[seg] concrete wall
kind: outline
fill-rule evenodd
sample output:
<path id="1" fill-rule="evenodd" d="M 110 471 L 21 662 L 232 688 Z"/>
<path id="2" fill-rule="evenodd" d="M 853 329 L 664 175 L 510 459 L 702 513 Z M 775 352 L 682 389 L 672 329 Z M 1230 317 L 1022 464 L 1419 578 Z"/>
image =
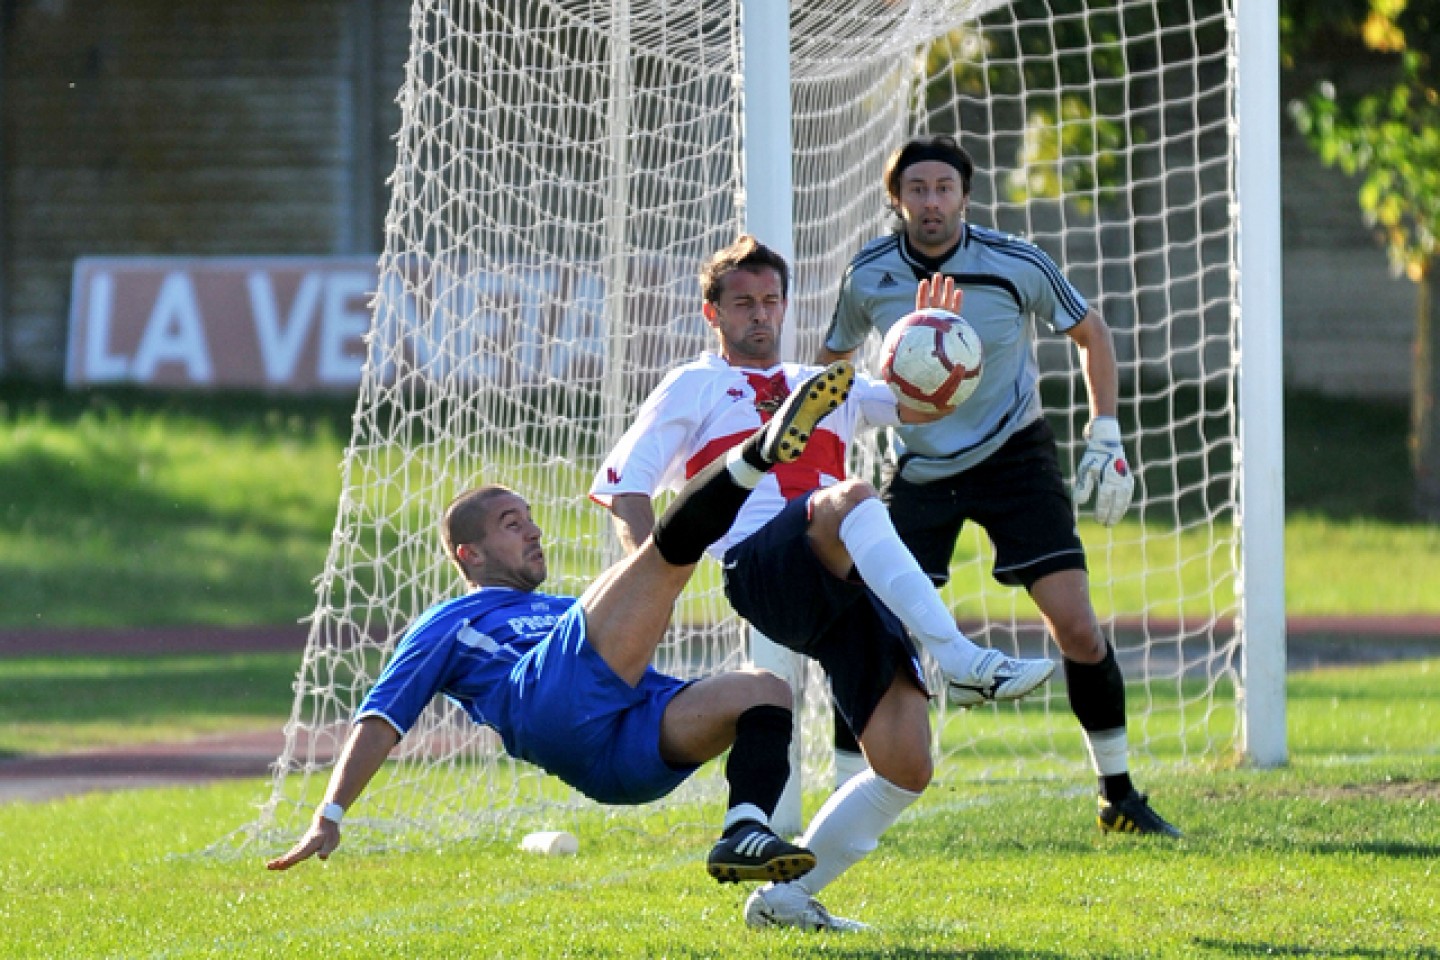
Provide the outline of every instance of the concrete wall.
<path id="1" fill-rule="evenodd" d="M 1385 251 L 1364 223 L 1357 198 L 1358 181 L 1321 163 L 1286 115 L 1282 122 L 1282 218 L 1285 376 L 1287 385 L 1334 395 L 1403 399 L 1411 396 L 1411 357 L 1416 311 L 1416 285 L 1390 273 Z"/>
<path id="2" fill-rule="evenodd" d="M 341 254 L 379 252 L 386 198 L 382 180 L 394 164 L 390 138 L 399 125 L 395 102 L 408 41 L 407 0 L 251 0 L 235 4 L 175 3 L 170 0 L 20 0 L 4 4 L 3 55 L 0 66 L 0 372 L 55 378 L 62 369 L 71 267 L 82 254 Z"/>

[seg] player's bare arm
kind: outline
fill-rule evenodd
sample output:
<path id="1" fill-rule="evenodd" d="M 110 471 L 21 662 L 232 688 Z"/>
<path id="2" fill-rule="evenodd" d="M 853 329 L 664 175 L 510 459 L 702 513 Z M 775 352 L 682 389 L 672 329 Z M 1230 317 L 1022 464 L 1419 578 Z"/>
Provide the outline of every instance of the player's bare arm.
<path id="1" fill-rule="evenodd" d="M 325 861 L 340 844 L 340 824 L 321 814 L 330 803 L 346 809 L 350 807 L 383 764 L 400 738 L 390 724 L 376 717 L 368 717 L 355 724 L 333 773 L 323 801 L 312 819 L 311 827 L 288 852 L 267 862 L 269 870 L 285 870 L 313 856 Z"/>
<path id="2" fill-rule="evenodd" d="M 1092 420 L 1098 417 L 1115 417 L 1118 406 L 1118 365 L 1111 330 L 1098 313 L 1092 308 L 1082 320 L 1067 332 L 1079 349 L 1082 374 L 1086 383 Z"/>
<path id="3" fill-rule="evenodd" d="M 1091 419 L 1085 430 L 1086 449 L 1076 470 L 1072 494 L 1077 504 L 1086 504 L 1094 493 L 1096 520 L 1105 526 L 1113 526 L 1124 516 L 1133 497 L 1135 478 L 1124 449 L 1120 427 L 1115 415 L 1118 404 L 1118 369 L 1111 331 L 1099 315 L 1091 309 L 1082 321 L 1068 331 L 1081 353 L 1081 367 L 1089 396 Z"/>
<path id="4" fill-rule="evenodd" d="M 612 516 L 612 524 L 618 539 L 627 554 L 634 553 L 649 536 L 653 528 L 655 520 L 653 501 L 649 495 L 637 493 L 626 493 L 613 496 L 610 508 Z"/>

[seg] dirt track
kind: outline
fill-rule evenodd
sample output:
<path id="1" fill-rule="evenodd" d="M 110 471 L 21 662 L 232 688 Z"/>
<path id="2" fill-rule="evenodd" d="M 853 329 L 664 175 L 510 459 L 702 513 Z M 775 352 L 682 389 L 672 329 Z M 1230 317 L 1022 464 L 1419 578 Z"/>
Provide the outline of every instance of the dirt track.
<path id="1" fill-rule="evenodd" d="M 283 747 L 283 734 L 277 723 L 275 729 L 199 739 L 182 743 L 145 744 L 121 749 L 0 760 L 0 803 L 48 800 L 88 792 L 208 782 L 215 779 L 265 777 Z M 302 626 L 278 628 L 141 630 L 102 633 L 79 631 L 0 633 L 0 658 L 23 656 L 278 651 L 302 652 L 307 634 Z M 1287 658 L 1290 669 L 1305 669 L 1328 664 L 1440 656 L 1440 617 L 1299 619 L 1290 621 Z"/>
<path id="2" fill-rule="evenodd" d="M 202 783 L 217 779 L 263 777 L 283 747 L 283 737 L 279 728 L 269 732 L 262 731 L 204 738 L 186 742 L 139 745 L 128 748 L 57 755 L 30 756 L 0 761 L 0 803 L 19 801 L 40 801 L 87 792 Z"/>

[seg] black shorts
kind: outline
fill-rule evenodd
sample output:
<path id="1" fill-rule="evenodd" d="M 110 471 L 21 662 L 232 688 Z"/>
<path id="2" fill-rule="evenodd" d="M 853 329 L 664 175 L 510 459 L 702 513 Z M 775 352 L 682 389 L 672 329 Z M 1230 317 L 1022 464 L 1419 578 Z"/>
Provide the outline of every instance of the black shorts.
<path id="1" fill-rule="evenodd" d="M 774 642 L 818 661 L 828 674 L 836 706 L 852 731 L 859 735 L 899 673 L 928 695 L 916 650 L 902 624 L 861 581 L 836 578 L 820 561 L 807 540 L 809 496 L 795 499 L 761 529 L 726 552 L 723 564 L 724 588 L 734 611 Z"/>
<path id="2" fill-rule="evenodd" d="M 951 557 L 965 521 L 973 520 L 985 530 L 995 547 L 994 579 L 1003 584 L 1028 588 L 1040 578 L 1061 570 L 1086 569 L 1084 549 L 1077 530 L 1071 497 L 1060 471 L 1054 433 L 1043 418 L 1017 433 L 985 461 L 956 475 L 932 482 L 916 483 L 904 480 L 891 468 L 879 493 L 902 540 L 908 545 L 923 569 L 938 583 L 948 582 Z"/>

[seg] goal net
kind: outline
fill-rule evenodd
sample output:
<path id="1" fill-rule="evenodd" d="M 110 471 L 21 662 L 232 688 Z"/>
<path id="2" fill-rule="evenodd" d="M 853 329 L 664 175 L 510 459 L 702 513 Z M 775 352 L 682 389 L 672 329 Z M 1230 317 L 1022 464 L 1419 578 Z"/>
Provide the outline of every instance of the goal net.
<path id="1" fill-rule="evenodd" d="M 744 230 L 746 186 L 767 171 L 742 169 L 744 108 L 774 91 L 744 89 L 740 0 L 416 0 L 368 361 L 343 466 L 343 489 L 272 791 L 247 835 L 270 845 L 301 833 L 323 790 L 354 710 L 410 620 L 463 587 L 441 553 L 436 521 L 455 493 L 481 482 L 503 483 L 526 495 L 546 536 L 552 592 L 576 594 L 619 553 L 605 512 L 584 496 L 598 463 L 662 373 L 710 345 L 695 278 L 704 259 Z M 1096 605 L 1128 678 L 1132 756 L 1136 766 L 1182 764 L 1233 750 L 1237 740 L 1234 346 L 1233 2 L 1087 2 L 1065 0 L 830 0 L 792 4 L 792 155 L 771 158 L 793 170 L 796 274 L 789 316 L 798 360 L 815 355 L 847 260 L 889 223 L 879 176 L 886 155 L 912 132 L 954 132 L 978 161 L 969 219 L 1029 237 L 1051 254 L 1114 329 L 1122 368 L 1122 417 L 1140 483 L 1129 517 L 1110 531 L 1081 518 Z M 379 845 L 490 834 L 589 809 L 589 803 L 535 769 L 507 759 L 495 738 L 438 699 L 347 819 L 347 843 Z M 1009 775 L 1088 779 L 1083 746 L 1060 679 L 1023 705 L 936 713 L 938 777 Z M 1057 654 L 1026 595 L 993 583 L 984 536 L 967 529 L 945 595 L 972 637 L 1010 652 Z M 680 604 L 656 666 L 686 677 L 746 664 L 746 635 L 720 594 L 715 566 L 707 560 Z M 1078 459 L 1087 400 L 1068 339 L 1041 331 L 1042 385 L 1067 469 Z M 824 682 L 812 667 L 804 680 L 803 784 L 810 790 L 829 786 L 831 721 Z M 715 795 L 722 781 L 714 764 L 677 794 L 679 804 Z M 875 445 L 854 457 L 861 476 L 875 468 Z"/>

